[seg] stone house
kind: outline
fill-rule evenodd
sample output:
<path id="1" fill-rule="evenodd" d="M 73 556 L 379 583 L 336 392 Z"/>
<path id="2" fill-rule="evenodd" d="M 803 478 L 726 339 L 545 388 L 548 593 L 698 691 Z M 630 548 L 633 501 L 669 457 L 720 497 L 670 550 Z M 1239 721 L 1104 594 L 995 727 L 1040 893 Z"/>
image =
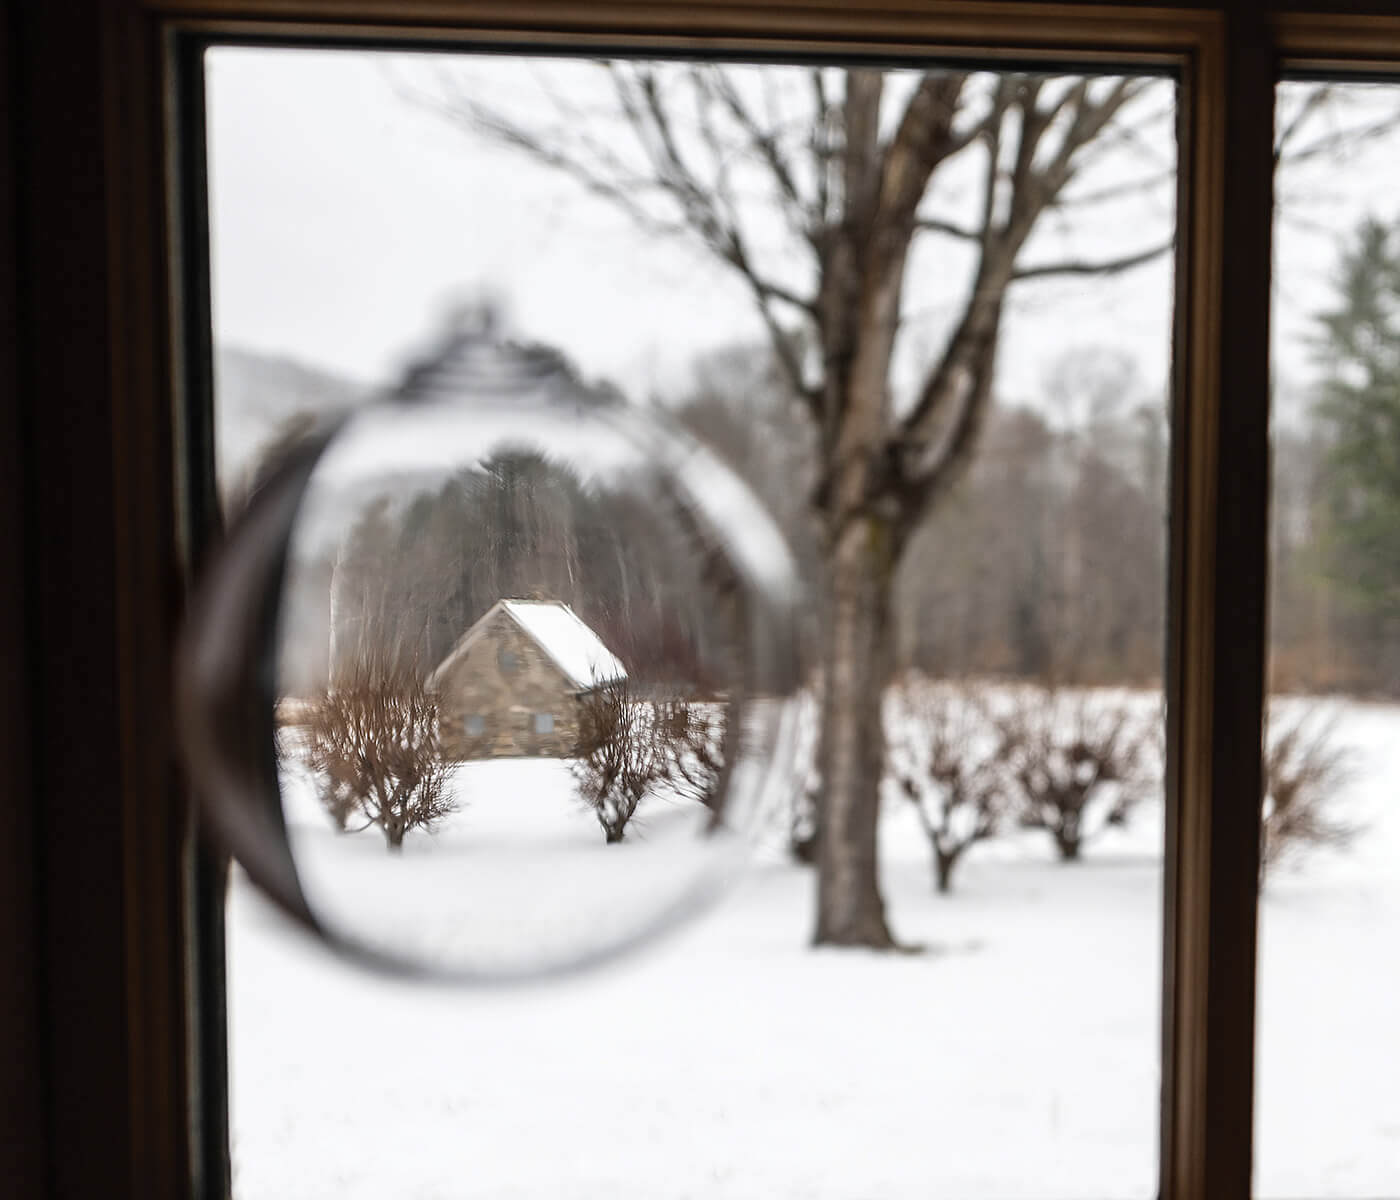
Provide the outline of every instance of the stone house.
<path id="1" fill-rule="evenodd" d="M 464 633 L 428 680 L 438 692 L 442 746 L 447 757 L 458 759 L 509 757 L 567 757 L 573 754 L 578 737 L 581 699 L 598 688 L 627 678 L 623 664 L 567 605 L 558 602 L 501 599 Z"/>

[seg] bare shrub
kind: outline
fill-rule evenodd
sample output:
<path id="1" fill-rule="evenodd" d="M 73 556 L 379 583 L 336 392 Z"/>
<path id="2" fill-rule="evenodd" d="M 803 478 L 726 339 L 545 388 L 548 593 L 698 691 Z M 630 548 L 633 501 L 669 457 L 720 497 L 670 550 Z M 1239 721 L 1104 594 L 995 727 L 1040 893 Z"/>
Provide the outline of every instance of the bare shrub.
<path id="1" fill-rule="evenodd" d="M 359 810 L 359 798 L 357 791 L 359 773 L 350 758 L 332 748 L 332 737 L 326 736 L 319 743 L 324 752 L 319 755 L 313 768 L 317 796 L 323 808 L 332 819 L 340 832 L 350 832 L 351 819 Z M 317 752 L 308 750 L 308 765 L 313 765 L 311 756 Z M 337 720 L 327 713 L 327 721 Z"/>
<path id="2" fill-rule="evenodd" d="M 307 703 L 302 746 L 303 759 L 316 776 L 320 801 L 341 831 L 355 831 L 377 825 L 391 849 L 400 850 L 405 834 L 414 829 L 429 829 L 457 806 L 447 786 L 450 768 L 441 755 L 437 698 L 414 669 L 363 660 L 343 672 L 332 686 Z"/>
<path id="3" fill-rule="evenodd" d="M 634 698 L 627 681 L 619 681 L 588 694 L 581 700 L 580 729 L 573 772 L 579 797 L 595 814 L 609 844 L 621 841 L 642 800 L 657 788 L 666 787 L 673 797 L 716 808 L 723 781 L 730 728 L 727 704 L 697 704 L 681 700 L 649 702 Z"/>
<path id="4" fill-rule="evenodd" d="M 1156 737 L 1156 721 L 1135 710 L 1130 698 L 1103 693 L 1069 693 L 1038 685 L 1021 688 L 1008 706 L 995 717 L 1001 741 L 999 752 L 1016 793 L 1017 822 L 1023 827 L 1050 832 L 1062 861 L 1078 861 L 1084 844 L 1109 827 L 1125 823 L 1131 810 L 1156 782 L 1150 760 Z"/>
<path id="5" fill-rule="evenodd" d="M 1008 734 L 996 726 L 981 688 L 969 683 L 935 683 L 911 678 L 891 694 L 888 757 L 891 775 L 916 812 L 933 854 L 934 885 L 939 894 L 949 893 L 955 867 L 970 846 L 995 836 L 1007 814 L 1009 790 L 1003 763 Z"/>
<path id="6" fill-rule="evenodd" d="M 1271 701 L 1267 718 L 1263 764 L 1264 790 L 1261 829 L 1260 877 L 1280 862 L 1318 846 L 1346 847 L 1360 830 L 1329 815 L 1327 810 L 1352 774 L 1348 752 L 1335 743 L 1335 718 L 1327 718 L 1318 708 L 1303 708 L 1289 718 L 1278 717 L 1276 704 Z"/>
<path id="7" fill-rule="evenodd" d="M 678 798 L 692 800 L 714 810 L 717 806 L 724 777 L 727 745 L 732 733 L 729 706 L 723 703 L 701 704 L 673 700 L 660 703 L 655 708 L 653 721 L 654 735 L 660 744 L 661 762 L 660 775 Z"/>
<path id="8" fill-rule="evenodd" d="M 587 693 L 580 704 L 580 730 L 573 770 L 579 797 L 595 814 L 609 844 L 623 841 L 626 829 L 647 792 L 666 770 L 664 737 L 659 735 L 655 711 L 651 706 L 634 700 L 624 680 Z"/>

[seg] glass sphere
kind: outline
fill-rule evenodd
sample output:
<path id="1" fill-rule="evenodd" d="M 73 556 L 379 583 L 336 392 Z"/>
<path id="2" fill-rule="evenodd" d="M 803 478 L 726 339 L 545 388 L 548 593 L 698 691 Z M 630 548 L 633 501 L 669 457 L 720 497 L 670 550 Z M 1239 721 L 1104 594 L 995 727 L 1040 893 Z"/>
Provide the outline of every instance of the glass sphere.
<path id="1" fill-rule="evenodd" d="M 296 509 L 277 600 L 274 684 L 281 816 L 300 894 L 316 928 L 337 944 L 391 966 L 480 980 L 529 977 L 598 960 L 647 938 L 713 899 L 739 868 L 755 835 L 785 810 L 795 751 L 801 598 L 791 557 L 778 530 L 744 482 L 658 408 L 631 404 L 613 390 L 584 385 L 555 352 L 498 341 L 488 328 L 457 328 L 392 397 L 350 416 L 316 459 Z"/>

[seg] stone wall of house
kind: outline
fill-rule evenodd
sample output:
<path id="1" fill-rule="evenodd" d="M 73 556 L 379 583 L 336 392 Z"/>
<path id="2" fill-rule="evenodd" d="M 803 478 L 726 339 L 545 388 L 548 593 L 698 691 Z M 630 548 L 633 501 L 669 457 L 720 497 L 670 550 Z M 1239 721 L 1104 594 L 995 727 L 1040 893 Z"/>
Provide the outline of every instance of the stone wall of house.
<path id="1" fill-rule="evenodd" d="M 458 760 L 505 757 L 568 757 L 573 754 L 579 732 L 579 705 L 573 684 L 534 641 L 504 613 L 497 613 L 468 648 L 439 678 L 440 731 L 445 755 Z M 539 713 L 552 717 L 553 727 L 550 732 L 537 732 L 534 720 Z M 473 733 L 469 722 L 474 717 L 481 721 L 481 732 Z"/>

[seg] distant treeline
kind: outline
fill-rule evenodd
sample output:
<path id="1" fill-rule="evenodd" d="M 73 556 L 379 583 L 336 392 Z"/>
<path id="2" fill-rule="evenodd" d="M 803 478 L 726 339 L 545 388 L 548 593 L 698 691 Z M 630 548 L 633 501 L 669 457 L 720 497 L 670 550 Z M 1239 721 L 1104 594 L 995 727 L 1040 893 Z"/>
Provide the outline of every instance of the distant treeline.
<path id="1" fill-rule="evenodd" d="M 1001 406 L 992 410 L 970 469 L 931 514 L 903 559 L 896 600 L 900 665 L 933 675 L 992 674 L 1074 683 L 1158 681 L 1163 660 L 1168 452 L 1165 406 L 1114 394 L 1096 398 L 1082 424 L 1066 428 L 1027 408 Z M 708 362 L 682 418 L 717 447 L 766 499 L 794 545 L 816 597 L 821 595 L 821 559 L 807 502 L 815 472 L 815 442 L 795 401 L 783 396 L 776 373 L 736 351 Z M 1115 360 L 1116 378 L 1132 374 Z M 1102 392 L 1106 381 L 1096 378 L 1088 382 Z"/>
<path id="2" fill-rule="evenodd" d="M 663 683 L 699 693 L 722 686 L 733 642 L 724 623 L 724 590 L 703 540 L 660 482 L 638 472 L 618 480 L 615 488 L 586 487 L 570 470 L 531 451 L 506 449 L 484 462 L 410 494 L 377 495 L 367 501 L 337 543 L 296 567 L 284 637 L 283 691 L 305 691 L 348 662 L 372 653 L 425 674 L 441 662 L 457 639 L 500 598 L 556 599 L 570 605 L 624 662 L 638 685 Z"/>
<path id="3" fill-rule="evenodd" d="M 896 607 L 901 665 L 936 676 L 995 675 L 1064 683 L 1159 685 L 1164 661 L 1170 456 L 1166 400 L 1145 395 L 1131 362 L 1112 352 L 1091 350 L 1069 353 L 1051 372 L 1037 407 L 1002 404 L 991 411 L 970 470 L 925 522 L 902 567 Z M 1327 421 L 1308 415 L 1301 424 L 1275 428 L 1270 557 L 1270 690 L 1400 694 L 1400 634 L 1395 623 L 1367 608 L 1336 563 L 1338 482 L 1332 432 Z M 786 531 L 820 597 L 820 561 L 807 502 L 815 472 L 815 449 L 809 421 L 760 353 L 736 350 L 707 360 L 682 415 L 759 490 Z"/>
<path id="4" fill-rule="evenodd" d="M 1063 402 L 1075 388 L 1059 381 L 1060 404 L 993 408 L 971 467 L 918 532 L 900 571 L 896 610 L 900 666 L 938 677 L 986 674 L 1072 684 L 1159 684 L 1164 660 L 1169 459 L 1166 405 L 1130 391 L 1131 371 L 1111 358 L 1091 363 L 1077 384 L 1087 403 Z M 713 690 L 735 669 L 731 595 L 716 555 L 675 507 L 662 480 L 634 474 L 605 489 L 585 486 L 568 469 L 523 450 L 506 452 L 412 494 L 368 499 L 339 546 L 297 566 L 287 623 L 286 691 L 325 678 L 334 644 L 347 654 L 366 637 L 392 646 L 396 656 L 431 671 L 466 628 L 502 596 L 549 598 L 569 603 L 624 661 L 639 683 Z M 1276 431 L 1271 540 L 1271 689 L 1386 694 L 1400 688 L 1400 641 L 1385 621 L 1367 613 L 1329 570 L 1328 442 L 1319 428 Z M 808 584 L 807 619 L 815 632 L 825 610 L 821 551 L 810 502 L 816 459 L 811 423 L 761 352 L 740 348 L 705 360 L 676 415 L 748 481 L 785 531 Z"/>

